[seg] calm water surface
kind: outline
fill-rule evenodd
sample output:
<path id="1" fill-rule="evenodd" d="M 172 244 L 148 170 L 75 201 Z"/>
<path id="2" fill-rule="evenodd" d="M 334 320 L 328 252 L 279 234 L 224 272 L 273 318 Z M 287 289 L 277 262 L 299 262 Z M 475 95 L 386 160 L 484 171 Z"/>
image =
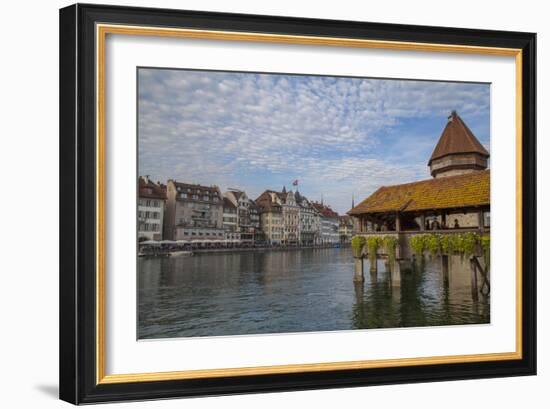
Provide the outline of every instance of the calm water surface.
<path id="1" fill-rule="evenodd" d="M 151 338 L 228 335 L 402 327 L 485 323 L 489 323 L 489 300 L 483 297 L 477 302 L 472 301 L 469 284 L 469 271 L 452 270 L 450 284 L 446 285 L 436 263 L 427 261 L 424 272 L 404 273 L 400 287 L 392 287 L 383 262 L 379 260 L 377 276 L 371 276 L 365 260 L 365 282 L 362 286 L 353 284 L 353 259 L 350 248 L 336 249 L 311 249 L 263 252 L 203 254 L 166 258 L 138 259 L 138 335 L 140 339 Z"/>

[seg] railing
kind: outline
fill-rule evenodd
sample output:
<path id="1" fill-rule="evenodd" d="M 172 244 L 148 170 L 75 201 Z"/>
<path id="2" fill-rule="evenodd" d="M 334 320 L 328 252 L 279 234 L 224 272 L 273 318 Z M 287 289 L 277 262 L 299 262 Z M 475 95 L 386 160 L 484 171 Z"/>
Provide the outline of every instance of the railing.
<path id="1" fill-rule="evenodd" d="M 490 233 L 490 227 L 485 227 L 482 229 L 478 227 L 466 227 L 464 228 L 443 229 L 421 230 L 405 230 L 397 231 L 393 230 L 383 231 L 378 231 L 356 232 L 355 235 L 382 235 L 411 234 L 457 234 L 471 232 L 480 233 L 478 232 Z"/>

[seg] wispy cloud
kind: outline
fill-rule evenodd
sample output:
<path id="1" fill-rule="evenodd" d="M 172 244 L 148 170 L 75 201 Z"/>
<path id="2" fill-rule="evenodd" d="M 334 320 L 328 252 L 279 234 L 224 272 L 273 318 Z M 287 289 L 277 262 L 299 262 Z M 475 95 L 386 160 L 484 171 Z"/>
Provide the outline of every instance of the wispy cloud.
<path id="1" fill-rule="evenodd" d="M 322 195 L 341 214 L 349 209 L 352 192 L 360 200 L 381 185 L 410 181 L 428 176 L 426 163 L 451 110 L 456 109 L 484 144 L 489 146 L 489 85 L 479 84 L 266 74 L 178 70 L 139 69 L 139 172 L 161 180 L 170 178 L 205 184 L 218 184 L 221 188 L 240 187 L 254 197 L 266 188 L 277 189 L 299 178 L 301 192 L 316 200 Z"/>

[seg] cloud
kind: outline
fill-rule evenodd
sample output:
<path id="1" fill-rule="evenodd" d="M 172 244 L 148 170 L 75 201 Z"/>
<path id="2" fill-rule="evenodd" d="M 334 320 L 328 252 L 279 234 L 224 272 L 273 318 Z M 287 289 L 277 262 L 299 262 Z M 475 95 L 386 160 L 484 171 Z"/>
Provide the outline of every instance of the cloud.
<path id="1" fill-rule="evenodd" d="M 426 151 L 433 147 L 433 135 L 422 135 L 418 126 L 444 120 L 451 110 L 456 109 L 467 122 L 489 130 L 489 85 L 478 84 L 309 76 L 152 69 L 140 69 L 138 103 L 139 172 L 163 180 L 170 178 L 205 184 L 216 184 L 221 187 L 238 186 L 247 190 L 252 198 L 266 188 L 281 188 L 280 184 L 299 178 L 302 191 L 318 199 L 321 193 L 340 213 L 348 210 L 352 191 L 359 200 L 383 184 L 409 181 L 428 176 Z M 487 136 L 482 142 L 489 145 Z"/>

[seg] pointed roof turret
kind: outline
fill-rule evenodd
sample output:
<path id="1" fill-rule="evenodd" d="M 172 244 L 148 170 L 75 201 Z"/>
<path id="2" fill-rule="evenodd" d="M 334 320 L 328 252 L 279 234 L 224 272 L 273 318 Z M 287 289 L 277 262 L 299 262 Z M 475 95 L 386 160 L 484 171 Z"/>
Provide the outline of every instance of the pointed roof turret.
<path id="1" fill-rule="evenodd" d="M 452 111 L 447 123 L 432 154 L 428 163 L 432 176 L 436 177 L 456 175 L 473 171 L 486 169 L 489 153 L 472 132 L 456 112 Z"/>
<path id="2" fill-rule="evenodd" d="M 431 165 L 432 161 L 447 155 L 469 153 L 477 153 L 487 158 L 489 157 L 489 153 L 479 141 L 457 113 L 455 110 L 449 115 L 447 124 L 432 154 L 428 165 Z"/>

